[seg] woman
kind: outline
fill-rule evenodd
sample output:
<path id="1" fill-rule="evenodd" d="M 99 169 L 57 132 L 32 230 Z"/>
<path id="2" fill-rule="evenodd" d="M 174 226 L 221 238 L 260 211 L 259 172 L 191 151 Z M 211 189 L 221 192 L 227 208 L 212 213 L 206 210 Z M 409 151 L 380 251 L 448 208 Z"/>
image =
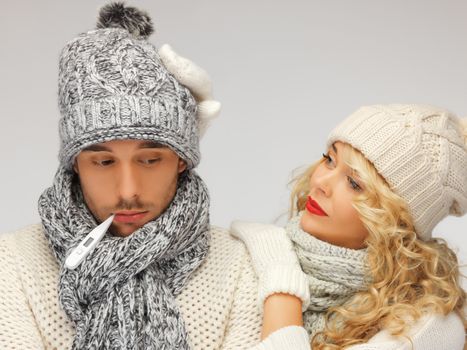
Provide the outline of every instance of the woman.
<path id="1" fill-rule="evenodd" d="M 235 222 L 230 229 L 233 235 L 243 240 L 249 251 L 259 282 L 244 287 L 258 289 L 259 306 L 263 313 L 262 341 L 256 349 L 310 349 L 335 349 L 367 350 L 372 349 L 454 350 L 463 348 L 467 322 L 463 313 L 465 293 L 459 282 L 459 268 L 456 255 L 442 240 L 430 237 L 433 227 L 449 214 L 460 216 L 467 212 L 467 122 L 446 111 L 434 107 L 414 105 L 365 106 L 344 120 L 329 136 L 326 154 L 296 179 L 292 194 L 291 219 L 285 230 L 271 225 Z M 161 56 L 169 70 L 198 97 L 210 88 L 210 81 L 205 72 L 189 60 L 171 52 Z M 209 110 L 202 98 L 198 98 L 200 111 Z"/>
<path id="2" fill-rule="evenodd" d="M 465 293 L 459 281 L 459 268 L 456 256 L 443 240 L 431 238 L 432 228 L 448 214 L 462 216 L 467 210 L 467 123 L 446 111 L 432 107 L 415 105 L 364 106 L 346 119 L 329 135 L 326 154 L 296 180 L 292 193 L 291 219 L 285 230 L 274 226 L 236 222 L 232 224 L 232 233 L 244 241 L 251 255 L 259 280 L 259 301 L 264 307 L 262 343 L 256 349 L 310 349 L 332 349 L 383 349 L 448 350 L 464 349 L 466 320 L 463 311 L 465 304 Z"/>

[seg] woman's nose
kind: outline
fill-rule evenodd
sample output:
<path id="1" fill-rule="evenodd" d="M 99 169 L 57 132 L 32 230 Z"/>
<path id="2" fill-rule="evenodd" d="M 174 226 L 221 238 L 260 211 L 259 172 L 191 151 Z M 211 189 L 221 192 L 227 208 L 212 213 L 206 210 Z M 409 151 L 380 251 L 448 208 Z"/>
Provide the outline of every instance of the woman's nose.
<path id="1" fill-rule="evenodd" d="M 332 171 L 321 174 L 315 178 L 315 185 L 316 191 L 327 197 L 331 196 L 332 194 L 332 190 L 333 186 L 332 186 L 334 179 L 334 175 Z"/>

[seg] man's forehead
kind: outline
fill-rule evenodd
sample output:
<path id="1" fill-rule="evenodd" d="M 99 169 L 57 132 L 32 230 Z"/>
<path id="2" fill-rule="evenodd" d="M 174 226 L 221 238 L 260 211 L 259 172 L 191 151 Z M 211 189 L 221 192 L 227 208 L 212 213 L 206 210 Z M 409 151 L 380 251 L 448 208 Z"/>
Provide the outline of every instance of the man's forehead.
<path id="1" fill-rule="evenodd" d="M 137 149 L 154 148 L 168 148 L 168 146 L 164 144 L 155 141 L 149 140 L 138 140 L 129 139 L 125 140 L 114 140 L 90 145 L 84 148 L 82 151 L 92 151 L 96 152 L 103 151 L 112 152 L 115 148 L 120 147 L 129 147 Z"/>

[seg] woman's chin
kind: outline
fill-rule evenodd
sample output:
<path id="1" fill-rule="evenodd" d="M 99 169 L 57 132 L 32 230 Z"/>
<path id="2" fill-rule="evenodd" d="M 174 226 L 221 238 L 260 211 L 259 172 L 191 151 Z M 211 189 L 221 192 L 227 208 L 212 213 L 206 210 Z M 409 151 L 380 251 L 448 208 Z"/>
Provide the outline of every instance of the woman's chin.
<path id="1" fill-rule="evenodd" d="M 321 228 L 323 223 L 319 222 L 322 221 L 322 217 L 313 214 L 308 212 L 309 211 L 305 210 L 301 218 L 300 225 L 303 231 L 315 236 L 316 232 L 317 232 L 321 231 L 320 226 Z"/>

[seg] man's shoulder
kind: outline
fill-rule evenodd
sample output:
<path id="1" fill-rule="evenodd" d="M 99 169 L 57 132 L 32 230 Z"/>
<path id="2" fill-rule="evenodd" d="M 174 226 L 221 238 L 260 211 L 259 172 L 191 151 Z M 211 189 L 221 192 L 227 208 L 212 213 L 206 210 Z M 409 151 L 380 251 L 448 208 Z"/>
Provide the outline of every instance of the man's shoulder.
<path id="1" fill-rule="evenodd" d="M 34 224 L 28 225 L 18 229 L 8 231 L 0 234 L 0 241 L 2 245 L 7 245 L 11 246 L 15 244 L 19 244 L 23 243 L 32 242 L 36 244 L 39 243 L 46 243 L 46 241 L 42 225 L 39 222 Z"/>
<path id="2" fill-rule="evenodd" d="M 249 258 L 248 252 L 242 241 L 239 240 L 231 235 L 229 230 L 218 226 L 210 226 L 211 242 L 210 248 L 207 259 L 210 262 L 214 260 L 216 264 L 222 263 L 230 265 L 234 260 L 236 265 L 240 263 L 244 264 Z"/>
<path id="3" fill-rule="evenodd" d="M 50 272 L 52 266 L 55 270 L 57 264 L 45 235 L 41 224 L 37 223 L 4 233 L 0 234 L 0 254 L 3 260 L 8 256 L 19 264 L 23 269 L 28 270 L 23 272 L 33 272 L 42 271 L 42 268 Z"/>
<path id="4" fill-rule="evenodd" d="M 0 244 L 3 246 L 7 246 L 11 249 L 18 249 L 22 250 L 26 246 L 33 246 L 37 249 L 39 247 L 44 247 L 49 250 L 48 242 L 44 234 L 43 226 L 39 223 L 36 223 L 0 234 Z M 246 251 L 242 242 L 231 236 L 228 229 L 216 226 L 210 226 L 211 244 L 209 255 L 217 257 L 218 256 L 228 257 L 233 256 L 237 258 L 240 256 L 246 255 Z"/>
<path id="5" fill-rule="evenodd" d="M 211 275 L 216 279 L 223 280 L 228 273 L 235 275 L 241 272 L 249 258 L 248 253 L 242 242 L 231 235 L 228 229 L 216 226 L 211 226 L 209 230 L 211 238 L 209 252 L 201 266 L 196 270 L 195 275 Z"/>
<path id="6" fill-rule="evenodd" d="M 186 322 L 191 338 L 196 340 L 195 348 L 208 348 L 207 344 L 216 344 L 217 349 L 231 325 L 229 320 L 236 317 L 239 313 L 250 320 L 256 320 L 257 309 L 256 304 L 257 288 L 255 276 L 248 253 L 242 242 L 233 237 L 228 230 L 220 227 L 212 226 L 210 230 L 211 242 L 207 257 L 201 265 L 193 274 L 185 287 L 177 298 Z M 209 325 L 208 328 L 198 326 L 200 325 Z M 261 324 L 259 316 L 257 324 Z"/>
<path id="7" fill-rule="evenodd" d="M 245 248 L 242 242 L 231 235 L 229 229 L 217 226 L 210 226 L 211 241 L 212 245 L 216 246 L 220 245 L 225 246 L 231 249 L 237 250 L 241 252 L 246 252 Z"/>

